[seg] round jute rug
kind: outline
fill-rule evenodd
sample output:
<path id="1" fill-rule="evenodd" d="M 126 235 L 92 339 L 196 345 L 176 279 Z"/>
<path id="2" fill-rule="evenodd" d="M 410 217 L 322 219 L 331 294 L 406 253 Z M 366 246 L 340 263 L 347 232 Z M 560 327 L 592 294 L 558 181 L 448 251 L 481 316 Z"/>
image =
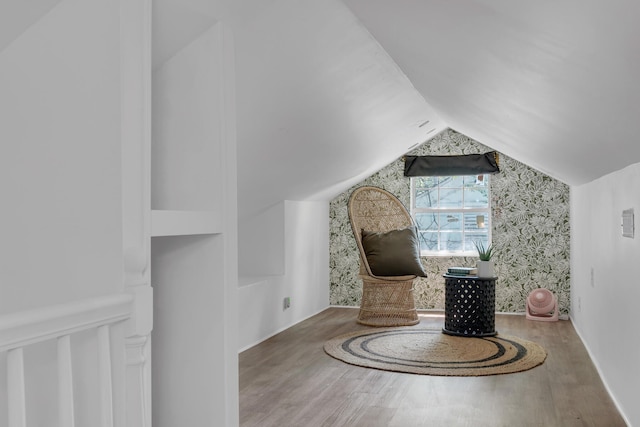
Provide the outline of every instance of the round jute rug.
<path id="1" fill-rule="evenodd" d="M 527 370 L 542 364 L 546 358 L 546 351 L 538 344 L 515 337 L 500 334 L 494 337 L 462 337 L 443 334 L 440 330 L 412 328 L 385 328 L 369 329 L 340 335 L 326 342 L 324 346 L 325 352 L 335 358 L 354 365 L 391 371 L 428 375 L 449 376 L 482 376 L 512 373 Z"/>

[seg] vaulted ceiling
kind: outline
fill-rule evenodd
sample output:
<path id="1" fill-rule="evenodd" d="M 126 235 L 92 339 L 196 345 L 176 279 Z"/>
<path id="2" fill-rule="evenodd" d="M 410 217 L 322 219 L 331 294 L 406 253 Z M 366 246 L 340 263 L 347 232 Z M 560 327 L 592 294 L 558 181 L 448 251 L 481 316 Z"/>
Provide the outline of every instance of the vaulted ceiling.
<path id="1" fill-rule="evenodd" d="M 637 79 L 640 74 L 640 3 L 632 0 L 576 0 L 523 2 L 506 0 L 449 1 L 445 0 L 345 0 L 354 13 L 381 44 L 447 125 L 479 141 L 545 172 L 569 184 L 581 184 L 640 160 L 640 84 Z"/>
<path id="2" fill-rule="evenodd" d="M 640 2 L 633 0 L 574 0 L 523 2 L 503 0 L 153 0 L 153 60 L 157 66 L 217 21 L 227 22 L 235 36 L 240 212 L 249 215 L 281 200 L 330 199 L 449 126 L 490 147 L 572 185 L 579 185 L 640 161 L 640 25 Z M 0 51 L 52 8 L 68 0 L 6 0 L 0 4 Z"/>
<path id="3" fill-rule="evenodd" d="M 32 25 L 57 5 L 62 0 L 35 0 L 31 1 L 17 0 L 2 0 L 0 3 L 0 53 L 14 40 L 27 30 Z"/>

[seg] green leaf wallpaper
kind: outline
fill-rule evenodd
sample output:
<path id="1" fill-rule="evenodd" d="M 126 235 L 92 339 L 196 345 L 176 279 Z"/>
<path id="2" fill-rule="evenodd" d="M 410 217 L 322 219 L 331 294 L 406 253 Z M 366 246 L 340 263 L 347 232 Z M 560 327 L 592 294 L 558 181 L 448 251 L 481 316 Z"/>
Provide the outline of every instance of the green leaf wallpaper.
<path id="1" fill-rule="evenodd" d="M 500 154 L 500 173 L 491 176 L 492 238 L 496 251 L 493 258 L 498 279 L 496 283 L 496 312 L 524 312 L 526 297 L 531 290 L 540 287 L 547 288 L 557 295 L 561 313 L 568 313 L 570 301 L 570 249 L 569 186 L 506 156 Z M 365 185 L 378 186 L 396 195 L 408 208 L 410 201 L 410 180 L 403 176 L 404 162 L 399 159 L 332 200 L 330 204 L 330 303 L 334 305 L 359 306 L 361 295 L 361 282 L 358 276 L 358 253 L 348 218 L 347 207 L 348 198 L 355 188 Z M 428 277 L 418 279 L 415 290 L 416 306 L 420 309 L 444 309 L 444 274 L 449 266 L 475 266 L 476 257 L 422 257 Z M 449 155 L 483 153 L 491 149 L 453 130 L 446 130 L 410 153 L 412 155 Z"/>

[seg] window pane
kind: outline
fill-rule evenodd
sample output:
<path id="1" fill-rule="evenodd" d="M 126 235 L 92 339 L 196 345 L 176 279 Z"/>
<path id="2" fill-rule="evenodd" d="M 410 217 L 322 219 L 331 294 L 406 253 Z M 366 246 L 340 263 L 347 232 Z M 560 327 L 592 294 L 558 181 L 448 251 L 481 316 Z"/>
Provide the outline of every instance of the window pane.
<path id="1" fill-rule="evenodd" d="M 415 216 L 415 220 L 419 230 L 428 230 L 437 231 L 438 227 L 437 218 L 439 216 L 435 213 L 420 213 Z"/>
<path id="2" fill-rule="evenodd" d="M 477 250 L 475 243 L 481 243 L 485 248 L 488 247 L 488 233 L 483 233 L 478 232 L 474 233 L 467 233 L 464 246 L 464 250 L 476 252 Z"/>
<path id="3" fill-rule="evenodd" d="M 458 251 L 462 250 L 462 232 L 449 232 L 440 234 L 441 242 L 440 250 L 449 251 Z"/>
<path id="4" fill-rule="evenodd" d="M 485 212 L 475 212 L 464 212 L 464 227 L 465 231 L 474 231 L 479 230 L 482 232 L 486 233 L 490 226 L 489 215 Z"/>
<path id="5" fill-rule="evenodd" d="M 486 187 L 488 182 L 488 177 L 487 173 L 482 175 L 477 175 L 465 176 L 464 179 L 464 185 L 467 186 L 482 186 Z"/>
<path id="6" fill-rule="evenodd" d="M 488 192 L 486 188 L 480 187 L 469 187 L 464 189 L 464 203 L 465 207 L 486 207 L 488 204 Z"/>
<path id="7" fill-rule="evenodd" d="M 463 208 L 463 188 L 457 188 L 453 189 L 449 188 L 441 188 L 440 191 L 439 207 L 444 208 Z"/>
<path id="8" fill-rule="evenodd" d="M 441 213 L 440 216 L 440 226 L 441 230 L 463 230 L 463 220 L 462 222 L 463 217 L 462 213 Z"/>
<path id="9" fill-rule="evenodd" d="M 417 177 L 412 179 L 414 179 L 414 184 L 416 189 L 421 188 L 437 188 L 438 184 L 438 177 Z"/>
<path id="10" fill-rule="evenodd" d="M 476 251 L 474 242 L 481 242 L 486 248 L 488 239 L 488 231 L 490 227 L 489 215 L 485 212 L 469 212 L 464 214 L 465 229 L 464 246 L 464 250 L 469 251 Z"/>
<path id="11" fill-rule="evenodd" d="M 437 188 L 430 189 L 417 189 L 415 193 L 415 206 L 418 208 L 433 208 L 437 207 Z"/>
<path id="12" fill-rule="evenodd" d="M 464 176 L 442 176 L 444 177 L 440 177 L 440 179 L 439 184 L 441 188 L 459 188 L 463 186 L 464 180 Z"/>
<path id="13" fill-rule="evenodd" d="M 420 242 L 421 250 L 436 251 L 438 250 L 438 233 L 429 231 L 423 232 L 422 231 L 418 233 Z"/>

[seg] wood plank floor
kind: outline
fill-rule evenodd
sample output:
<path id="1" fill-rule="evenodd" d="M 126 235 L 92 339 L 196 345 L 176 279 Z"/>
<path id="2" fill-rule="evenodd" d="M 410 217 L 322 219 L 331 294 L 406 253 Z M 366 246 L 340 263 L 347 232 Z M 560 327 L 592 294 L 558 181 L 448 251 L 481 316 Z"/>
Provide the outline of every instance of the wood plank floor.
<path id="1" fill-rule="evenodd" d="M 240 426 L 294 426 L 298 427 L 329 426 L 400 426 L 404 427 L 423 426 L 492 426 L 570 427 L 575 426 L 617 427 L 626 425 L 606 391 L 595 368 L 570 321 L 548 322 L 527 321 L 523 315 L 496 315 L 496 328 L 499 333 L 516 336 L 536 342 L 549 352 L 545 363 L 529 371 L 505 375 L 478 377 L 438 377 L 388 372 L 348 365 L 329 356 L 322 349 L 326 340 L 342 333 L 368 328 L 356 323 L 357 309 L 332 307 L 241 353 L 240 358 Z M 445 321 L 440 312 L 420 312 L 421 326 L 441 329 Z"/>

